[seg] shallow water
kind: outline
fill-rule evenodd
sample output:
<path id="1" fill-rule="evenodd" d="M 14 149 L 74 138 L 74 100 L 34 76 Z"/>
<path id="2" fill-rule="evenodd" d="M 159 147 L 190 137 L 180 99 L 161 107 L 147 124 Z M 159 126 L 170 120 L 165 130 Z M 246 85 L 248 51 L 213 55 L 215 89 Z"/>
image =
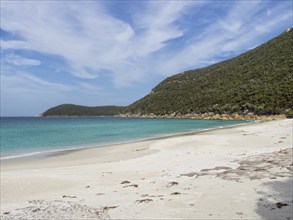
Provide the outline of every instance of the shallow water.
<path id="1" fill-rule="evenodd" d="M 28 117 L 1 117 L 1 159 L 6 159 L 31 155 L 38 154 L 42 152 L 50 152 L 87 147 L 99 146 L 157 137 L 172 134 L 216 128 L 234 125 L 238 124 L 247 123 L 247 121 L 233 121 L 211 120 L 174 119 L 157 119 L 135 118 L 101 117 L 50 117 L 46 118 Z"/>

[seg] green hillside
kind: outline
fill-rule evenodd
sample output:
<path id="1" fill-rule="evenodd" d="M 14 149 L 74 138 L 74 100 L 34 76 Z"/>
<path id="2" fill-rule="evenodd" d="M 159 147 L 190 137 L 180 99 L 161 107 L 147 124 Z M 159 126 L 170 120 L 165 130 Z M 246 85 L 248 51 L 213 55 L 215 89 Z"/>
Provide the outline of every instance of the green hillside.
<path id="1" fill-rule="evenodd" d="M 45 117 L 50 116 L 110 116 L 119 114 L 123 111 L 125 107 L 117 106 L 102 106 L 92 107 L 84 106 L 69 104 L 64 104 L 49 109 L 40 115 Z"/>
<path id="2" fill-rule="evenodd" d="M 293 106 L 293 28 L 285 32 L 264 44 L 254 49 L 236 57 L 223 62 L 218 63 L 205 68 L 187 71 L 167 78 L 155 87 L 148 95 L 132 104 L 126 108 L 125 113 L 130 114 L 142 115 L 195 114 L 199 114 L 209 112 L 216 114 L 252 114 L 259 115 L 292 114 Z"/>

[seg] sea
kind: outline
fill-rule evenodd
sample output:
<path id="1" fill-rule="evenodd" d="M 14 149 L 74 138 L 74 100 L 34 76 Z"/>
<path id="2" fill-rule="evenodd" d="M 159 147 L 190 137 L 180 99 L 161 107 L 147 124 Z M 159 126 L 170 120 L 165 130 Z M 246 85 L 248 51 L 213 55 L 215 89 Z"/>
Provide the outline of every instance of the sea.
<path id="1" fill-rule="evenodd" d="M 93 147 L 98 147 L 121 143 L 123 143 L 149 139 L 177 134 L 220 128 L 246 123 L 249 121 L 211 120 L 178 119 L 136 118 L 102 117 L 9 117 L 0 117 L 0 137 L 1 151 L 0 160 L 6 160 L 16 158 L 20 158 L 29 157 L 61 151 Z"/>

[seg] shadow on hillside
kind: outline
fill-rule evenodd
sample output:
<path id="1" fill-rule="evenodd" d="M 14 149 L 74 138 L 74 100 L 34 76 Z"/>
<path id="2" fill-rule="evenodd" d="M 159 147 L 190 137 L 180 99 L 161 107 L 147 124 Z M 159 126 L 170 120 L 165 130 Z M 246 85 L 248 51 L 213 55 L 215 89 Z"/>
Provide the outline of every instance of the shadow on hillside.
<path id="1" fill-rule="evenodd" d="M 257 207 L 256 211 L 262 219 L 269 220 L 277 220 L 281 219 L 288 220 L 293 220 L 293 178 L 287 178 L 282 181 L 276 181 L 264 183 L 262 186 L 263 191 L 258 191 L 259 196 L 260 195 L 259 199 L 257 203 Z"/>

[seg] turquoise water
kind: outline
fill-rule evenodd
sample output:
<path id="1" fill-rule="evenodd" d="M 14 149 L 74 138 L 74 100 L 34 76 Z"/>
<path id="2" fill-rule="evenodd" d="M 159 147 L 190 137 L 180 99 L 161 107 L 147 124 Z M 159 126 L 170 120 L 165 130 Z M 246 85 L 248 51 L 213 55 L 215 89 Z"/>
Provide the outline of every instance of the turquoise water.
<path id="1" fill-rule="evenodd" d="M 171 134 L 222 127 L 244 123 L 248 121 L 232 121 L 210 120 L 173 119 L 156 119 L 134 118 L 100 117 L 51 117 L 47 118 L 27 117 L 1 117 L 1 159 L 6 159 L 27 156 L 47 152 L 80 148 L 98 146 L 131 141 L 144 139 Z"/>

